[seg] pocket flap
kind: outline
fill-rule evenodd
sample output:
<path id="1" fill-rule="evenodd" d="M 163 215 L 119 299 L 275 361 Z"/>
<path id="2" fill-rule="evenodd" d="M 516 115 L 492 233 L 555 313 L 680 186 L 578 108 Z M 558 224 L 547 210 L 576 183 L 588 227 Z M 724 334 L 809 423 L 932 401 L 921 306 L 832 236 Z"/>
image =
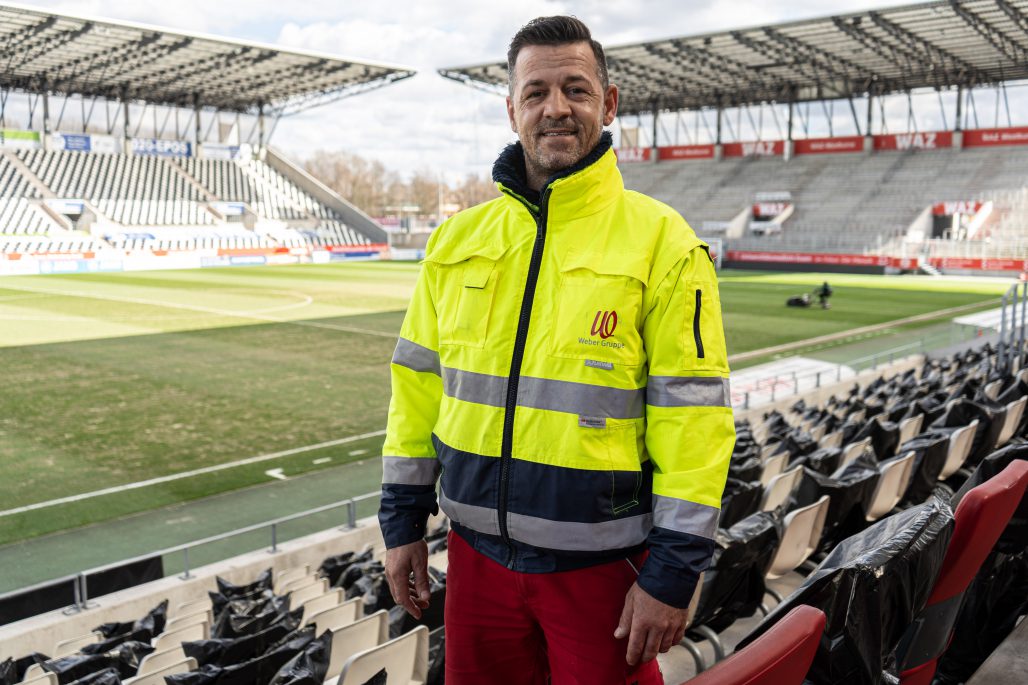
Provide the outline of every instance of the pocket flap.
<path id="1" fill-rule="evenodd" d="M 482 289 L 486 287 L 490 276 L 495 267 L 495 261 L 487 259 L 470 259 L 465 267 L 463 267 L 463 285 L 467 288 Z"/>
<path id="2" fill-rule="evenodd" d="M 457 264 L 475 257 L 481 257 L 496 263 L 507 251 L 508 246 L 493 243 L 471 244 L 454 242 L 437 246 L 430 254 L 426 254 L 424 261 L 445 265 Z"/>
<path id="3" fill-rule="evenodd" d="M 570 253 L 564 258 L 561 268 L 562 273 L 576 269 L 587 269 L 601 275 L 614 275 L 631 277 L 647 285 L 649 276 L 650 266 L 647 253 L 627 251 L 609 252 L 587 251 L 575 251 Z"/>

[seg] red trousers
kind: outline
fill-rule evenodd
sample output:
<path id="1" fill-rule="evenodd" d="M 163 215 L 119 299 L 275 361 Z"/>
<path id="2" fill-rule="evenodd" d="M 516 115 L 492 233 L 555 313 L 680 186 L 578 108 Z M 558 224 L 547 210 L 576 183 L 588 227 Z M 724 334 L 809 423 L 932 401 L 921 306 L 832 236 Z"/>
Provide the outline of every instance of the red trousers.
<path id="1" fill-rule="evenodd" d="M 589 685 L 664 685 L 656 660 L 630 668 L 625 661 L 628 639 L 615 640 L 613 636 L 622 612 L 625 595 L 638 576 L 630 563 L 624 560 L 573 571 L 539 574 L 515 573 L 472 549 L 460 536 L 449 533 L 445 628 L 445 680 L 448 685 Z"/>

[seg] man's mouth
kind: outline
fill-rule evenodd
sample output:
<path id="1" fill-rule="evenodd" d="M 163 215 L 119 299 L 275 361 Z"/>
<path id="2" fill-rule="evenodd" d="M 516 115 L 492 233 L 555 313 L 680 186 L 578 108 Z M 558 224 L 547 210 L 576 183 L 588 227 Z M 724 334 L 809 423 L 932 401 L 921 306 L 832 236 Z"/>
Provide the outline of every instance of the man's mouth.
<path id="1" fill-rule="evenodd" d="M 575 131 L 567 130 L 557 130 L 555 131 L 544 131 L 542 134 L 543 137 L 560 137 L 571 136 L 575 135 Z"/>

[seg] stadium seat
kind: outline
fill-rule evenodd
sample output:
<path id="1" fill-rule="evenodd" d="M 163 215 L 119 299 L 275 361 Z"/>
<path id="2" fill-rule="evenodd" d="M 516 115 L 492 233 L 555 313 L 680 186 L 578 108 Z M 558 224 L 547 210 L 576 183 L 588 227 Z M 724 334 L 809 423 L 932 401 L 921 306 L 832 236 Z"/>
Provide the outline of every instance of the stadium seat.
<path id="1" fill-rule="evenodd" d="M 183 661 L 187 658 L 180 644 L 159 652 L 153 652 L 144 656 L 141 660 L 137 672 L 137 676 L 146 675 L 161 670 L 166 667 L 177 664 Z"/>
<path id="2" fill-rule="evenodd" d="M 899 426 L 899 434 L 896 447 L 897 453 L 903 444 L 913 438 L 921 432 L 924 418 L 924 414 L 919 414 L 900 421 Z"/>
<path id="3" fill-rule="evenodd" d="M 939 480 L 945 480 L 960 469 L 970 454 L 979 421 L 975 419 L 968 425 L 953 432 L 950 436 L 946 459 L 942 470 L 939 475 Z"/>
<path id="4" fill-rule="evenodd" d="M 924 608 L 908 629 L 896 652 L 901 685 L 930 685 L 935 674 L 937 662 L 948 646 L 964 592 L 999 538 L 1020 502 L 1028 485 L 1028 461 L 1016 460 L 997 475 L 969 491 L 961 500 L 954 514 L 954 528 L 941 569 Z"/>
<path id="5" fill-rule="evenodd" d="M 905 455 L 888 460 L 879 464 L 879 479 L 872 495 L 865 517 L 867 521 L 874 521 L 889 513 L 898 504 L 905 494 L 913 472 L 913 465 L 916 454 L 913 450 Z"/>
<path id="6" fill-rule="evenodd" d="M 766 458 L 761 475 L 760 480 L 763 485 L 768 486 L 774 478 L 783 472 L 787 464 L 789 457 L 788 453 L 780 455 L 772 456 Z"/>
<path id="7" fill-rule="evenodd" d="M 798 606 L 751 644 L 708 670 L 687 681 L 688 685 L 801 685 L 812 662 L 826 622 L 825 614 L 816 608 L 805 606 Z"/>
<path id="8" fill-rule="evenodd" d="M 194 613 L 198 610 L 202 609 L 204 610 L 212 608 L 210 597 L 181 603 L 176 607 L 174 616 L 186 615 Z"/>
<path id="9" fill-rule="evenodd" d="M 428 673 L 428 627 L 421 625 L 403 635 L 378 646 L 356 653 L 347 660 L 338 679 L 338 685 L 363 685 L 384 668 L 388 676 L 387 685 L 422 685 L 426 682 Z"/>
<path id="10" fill-rule="evenodd" d="M 996 449 L 1006 444 L 1013 436 L 1017 428 L 1020 424 L 1028 397 L 1022 397 L 1007 404 L 1002 426 L 997 437 L 996 442 L 991 449 Z"/>
<path id="11" fill-rule="evenodd" d="M 320 613 L 334 609 L 342 605 L 345 597 L 344 591 L 340 588 L 336 588 L 315 598 L 308 601 L 303 604 L 303 626 L 312 622 L 312 619 Z M 359 602 L 359 598 L 355 598 L 346 603 Z"/>
<path id="12" fill-rule="evenodd" d="M 214 625 L 214 615 L 213 610 L 209 609 L 205 611 L 198 611 L 193 614 L 188 614 L 170 619 L 164 627 L 164 633 L 172 633 L 185 627 L 191 625 L 198 623 L 206 623 L 209 625 Z"/>
<path id="13" fill-rule="evenodd" d="M 984 395 L 990 400 L 995 401 L 998 397 L 1002 389 L 1004 382 L 1003 378 L 991 382 L 986 385 L 983 390 Z"/>
<path id="14" fill-rule="evenodd" d="M 194 641 L 210 639 L 210 626 L 206 622 L 191 624 L 174 631 L 166 631 L 155 637 L 151 643 L 154 648 L 154 652 L 160 652 L 186 641 Z"/>
<path id="15" fill-rule="evenodd" d="M 785 516 L 781 541 L 766 575 L 770 579 L 779 578 L 799 567 L 812 554 L 819 544 L 827 515 L 830 498 L 824 494 L 820 499 L 810 505 L 793 510 Z"/>
<path id="16" fill-rule="evenodd" d="M 285 569 L 276 574 L 275 579 L 275 590 L 276 594 L 282 594 L 279 590 L 286 585 L 301 578 L 309 577 L 315 577 L 311 574 L 309 565 L 302 566 Z"/>
<path id="17" fill-rule="evenodd" d="M 43 673 L 41 667 L 38 674 L 29 677 L 27 670 L 26 674 L 26 678 L 21 681 L 22 685 L 59 685 L 59 681 L 56 674 L 44 672 Z"/>
<path id="18" fill-rule="evenodd" d="M 318 598 L 330 592 L 327 587 L 328 583 L 328 579 L 320 579 L 319 581 L 288 591 L 290 598 L 290 605 L 298 607 L 302 606 L 307 602 L 313 599 Z"/>
<path id="19" fill-rule="evenodd" d="M 787 504 L 790 498 L 802 479 L 803 468 L 800 464 L 787 471 L 774 476 L 766 486 L 761 506 L 761 511 L 770 511 L 783 504 Z"/>
<path id="20" fill-rule="evenodd" d="M 144 675 L 138 675 L 132 678 L 122 681 L 122 685 L 165 685 L 165 677 L 177 674 L 196 670 L 198 665 L 196 659 L 192 658 L 188 658 L 176 663 L 167 665 L 163 668 Z"/>
<path id="21" fill-rule="evenodd" d="M 761 448 L 760 457 L 761 462 L 766 463 L 769 458 L 777 451 L 779 447 L 779 443 L 773 443 L 765 445 Z"/>
<path id="22" fill-rule="evenodd" d="M 843 438 L 843 433 L 840 429 L 824 436 L 819 442 L 819 447 L 824 448 L 836 448 L 841 447 Z"/>
<path id="23" fill-rule="evenodd" d="M 206 623 L 213 626 L 213 610 L 209 608 L 189 614 L 180 614 L 168 620 L 165 627 L 165 632 L 170 632 L 197 623 Z"/>
<path id="24" fill-rule="evenodd" d="M 284 595 L 295 591 L 313 584 L 322 585 L 322 592 L 328 591 L 327 579 L 316 577 L 312 575 L 306 575 L 286 582 L 277 584 L 275 588 L 275 594 L 280 595 Z"/>
<path id="25" fill-rule="evenodd" d="M 75 637 L 60 641 L 55 644 L 51 653 L 53 658 L 58 658 L 76 653 L 83 647 L 87 645 L 99 642 L 101 638 L 100 634 L 93 632 L 88 634 Z"/>
<path id="26" fill-rule="evenodd" d="M 847 445 L 843 448 L 843 452 L 839 464 L 840 469 L 855 460 L 870 446 L 872 441 L 870 437 L 867 437 Z"/>
<path id="27" fill-rule="evenodd" d="M 389 638 L 388 614 L 387 610 L 381 610 L 364 618 L 333 632 L 331 650 L 325 683 L 335 683 L 350 658 L 356 654 L 385 643 Z"/>

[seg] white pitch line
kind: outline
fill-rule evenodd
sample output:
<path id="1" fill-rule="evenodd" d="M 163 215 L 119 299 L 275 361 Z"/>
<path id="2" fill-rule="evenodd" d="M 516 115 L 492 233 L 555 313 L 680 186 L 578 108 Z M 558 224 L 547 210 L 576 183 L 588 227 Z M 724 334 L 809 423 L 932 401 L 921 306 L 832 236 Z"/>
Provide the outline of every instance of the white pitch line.
<path id="1" fill-rule="evenodd" d="M 171 308 L 224 316 L 332 330 L 396 339 L 396 334 L 350 326 L 330 324 L 319 322 L 287 319 L 280 317 L 249 312 L 162 301 L 102 294 L 57 290 L 45 288 L 36 288 L 29 286 L 12 286 L 5 284 L 5 289 L 48 295 L 55 295 L 112 301 Z"/>
<path id="2" fill-rule="evenodd" d="M 386 433 L 385 429 L 306 446 L 280 451 L 170 475 L 79 494 L 1 511 L 0 518 L 107 495 L 174 481 L 275 459 L 327 447 L 345 444 L 383 435 Z"/>

